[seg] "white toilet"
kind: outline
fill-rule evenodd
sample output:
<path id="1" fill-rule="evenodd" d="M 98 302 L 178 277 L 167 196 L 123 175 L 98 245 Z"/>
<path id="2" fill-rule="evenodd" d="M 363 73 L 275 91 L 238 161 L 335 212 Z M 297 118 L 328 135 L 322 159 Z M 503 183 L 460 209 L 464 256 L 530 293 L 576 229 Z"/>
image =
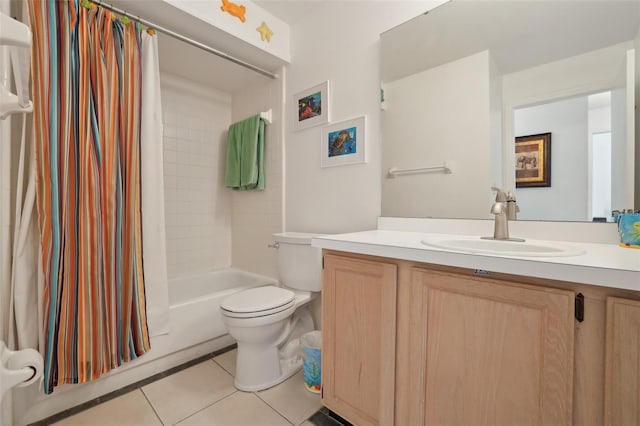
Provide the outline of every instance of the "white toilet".
<path id="1" fill-rule="evenodd" d="M 311 246 L 311 238 L 320 234 L 287 232 L 274 235 L 276 243 L 279 273 L 281 286 L 266 286 L 243 290 L 224 299 L 221 304 L 222 318 L 229 333 L 238 343 L 234 386 L 241 391 L 257 391 L 271 387 L 283 381 L 294 374 L 301 368 L 302 360 L 298 352 L 299 346 L 297 340 L 301 335 L 314 329 L 313 321 L 307 304 L 320 293 L 322 285 L 321 249 Z"/>

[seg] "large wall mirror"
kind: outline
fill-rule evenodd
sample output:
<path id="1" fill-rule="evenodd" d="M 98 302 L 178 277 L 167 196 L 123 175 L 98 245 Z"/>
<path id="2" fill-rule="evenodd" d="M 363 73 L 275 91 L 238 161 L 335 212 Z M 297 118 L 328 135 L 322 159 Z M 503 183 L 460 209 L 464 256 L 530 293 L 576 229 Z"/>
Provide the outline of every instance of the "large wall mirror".
<path id="1" fill-rule="evenodd" d="M 462 218 L 491 218 L 492 185 L 514 193 L 519 207 L 518 220 L 611 221 L 611 210 L 640 208 L 639 148 L 635 128 L 635 100 L 640 19 L 640 1 L 525 1 L 452 0 L 381 35 L 382 114 L 382 216 Z M 536 141 L 546 135 L 550 143 Z"/>

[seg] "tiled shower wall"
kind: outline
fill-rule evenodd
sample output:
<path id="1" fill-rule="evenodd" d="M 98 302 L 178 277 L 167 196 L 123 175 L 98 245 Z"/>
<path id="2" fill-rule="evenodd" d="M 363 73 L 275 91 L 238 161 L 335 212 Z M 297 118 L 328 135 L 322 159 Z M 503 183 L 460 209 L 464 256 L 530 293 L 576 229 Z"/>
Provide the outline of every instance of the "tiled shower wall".
<path id="1" fill-rule="evenodd" d="M 233 99 L 233 122 L 238 121 L 269 109 L 273 110 L 273 123 L 266 126 L 265 139 L 265 191 L 232 191 L 232 223 L 233 233 L 232 250 L 233 266 L 243 270 L 278 278 L 276 250 L 267 247 L 274 242 L 272 234 L 283 231 L 283 176 L 282 115 L 281 110 L 283 69 L 278 73 L 282 76 L 277 80 L 263 81 L 234 94 Z"/>
<path id="2" fill-rule="evenodd" d="M 231 266 L 231 192 L 224 187 L 224 169 L 226 132 L 231 120 L 231 95 L 199 86 L 178 78 L 162 74 L 161 82 L 164 135 L 164 163 L 168 277 L 172 278 Z"/>

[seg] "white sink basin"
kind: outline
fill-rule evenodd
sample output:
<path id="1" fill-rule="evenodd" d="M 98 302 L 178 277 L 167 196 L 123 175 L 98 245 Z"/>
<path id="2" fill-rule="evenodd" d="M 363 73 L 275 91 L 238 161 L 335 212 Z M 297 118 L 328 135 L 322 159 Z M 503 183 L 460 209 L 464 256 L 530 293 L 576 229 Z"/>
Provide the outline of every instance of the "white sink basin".
<path id="1" fill-rule="evenodd" d="M 544 242 L 531 240 L 523 242 L 515 241 L 493 240 L 482 239 L 479 237 L 455 236 L 448 235 L 446 236 L 431 236 L 421 241 L 424 245 L 433 247 L 443 249 L 467 253 L 494 254 L 508 256 L 535 257 L 552 257 L 575 256 L 585 254 L 584 250 L 564 246 L 555 242 L 545 241 Z"/>

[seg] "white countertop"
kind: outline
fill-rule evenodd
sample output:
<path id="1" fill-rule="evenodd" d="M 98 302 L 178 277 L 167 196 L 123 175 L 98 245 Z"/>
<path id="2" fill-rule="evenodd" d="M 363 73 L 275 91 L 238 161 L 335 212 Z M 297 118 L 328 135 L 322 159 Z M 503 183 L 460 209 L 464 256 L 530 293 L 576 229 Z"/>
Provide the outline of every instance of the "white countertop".
<path id="1" fill-rule="evenodd" d="M 436 235 L 440 237 L 448 235 L 417 232 L 386 230 L 373 230 L 353 233 L 330 235 L 313 238 L 311 243 L 315 247 L 406 260 L 519 275 L 596 285 L 607 287 L 640 291 L 640 250 L 620 247 L 616 244 L 588 243 L 584 242 L 561 242 L 562 246 L 584 251 L 583 255 L 560 257 L 521 257 L 492 254 L 471 254 L 428 246 L 420 242 Z M 546 243 L 547 241 L 526 239 L 532 242 Z M 451 234 L 452 238 L 460 236 Z"/>

